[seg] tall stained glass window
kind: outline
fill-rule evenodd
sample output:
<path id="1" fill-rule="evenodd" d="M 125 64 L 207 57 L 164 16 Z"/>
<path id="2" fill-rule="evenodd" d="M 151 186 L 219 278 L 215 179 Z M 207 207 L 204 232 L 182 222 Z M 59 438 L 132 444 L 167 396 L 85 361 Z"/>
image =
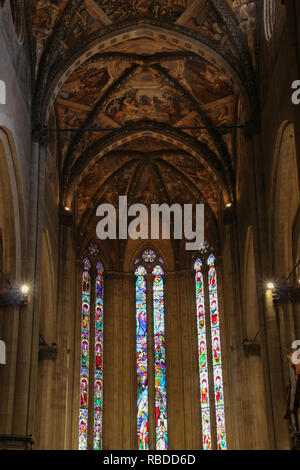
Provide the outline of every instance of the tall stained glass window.
<path id="1" fill-rule="evenodd" d="M 201 409 L 202 417 L 202 425 L 203 447 L 204 450 L 211 450 L 211 435 L 210 412 L 209 389 L 208 369 L 207 348 L 206 322 L 205 309 L 204 282 L 202 271 L 202 262 L 198 259 L 195 264 L 196 276 L 196 297 L 197 317 L 198 339 L 199 362 L 200 380 Z"/>
<path id="2" fill-rule="evenodd" d="M 147 337 L 147 305 L 146 301 L 147 289 L 145 276 L 147 273 L 144 267 L 140 266 L 135 272 L 136 276 L 136 356 L 137 378 L 137 423 L 138 445 L 138 450 L 145 450 L 149 449 L 149 436 L 148 395 L 148 360 Z"/>
<path id="3" fill-rule="evenodd" d="M 97 267 L 96 288 L 95 324 L 95 385 L 94 408 L 94 450 L 102 450 L 102 427 L 103 405 L 103 267 L 101 263 L 98 263 Z"/>
<path id="4" fill-rule="evenodd" d="M 85 259 L 84 261 L 82 281 L 82 305 L 81 328 L 81 360 L 80 383 L 80 405 L 79 428 L 79 450 L 87 450 L 88 412 L 89 376 L 89 351 L 90 329 L 90 306 L 91 284 L 91 278 L 90 274 L 91 264 L 89 260 Z"/>
<path id="5" fill-rule="evenodd" d="M 227 447 L 226 442 L 225 415 L 224 408 L 223 376 L 222 369 L 221 342 L 220 333 L 218 297 L 218 292 L 217 275 L 215 265 L 215 257 L 211 254 L 207 261 L 209 269 L 208 273 L 209 289 L 209 299 L 210 311 L 211 329 L 213 364 L 214 387 L 215 395 L 216 420 L 217 430 L 217 442 L 219 450 L 226 450 Z"/>
<path id="6" fill-rule="evenodd" d="M 101 263 L 97 263 L 95 279 L 92 281 L 91 271 L 92 265 L 88 258 L 83 261 L 82 288 L 82 304 L 81 327 L 81 358 L 80 381 L 79 444 L 79 450 L 86 450 L 90 447 L 96 450 L 102 450 L 102 430 L 103 408 L 103 283 L 103 267 Z M 90 429 L 93 429 L 93 444 L 89 444 Z M 95 310 L 91 308 L 91 294 L 95 300 Z M 94 398 L 93 403 L 88 403 L 92 396 L 94 392 Z M 94 334 L 92 330 L 94 323 Z"/>
<path id="7" fill-rule="evenodd" d="M 207 264 L 204 276 L 204 267 L 202 262 L 199 258 L 194 265 L 196 273 L 196 297 L 198 340 L 200 383 L 202 424 L 203 445 L 203 449 L 208 450 L 212 449 L 212 436 L 211 427 L 212 413 L 214 408 L 216 420 L 216 432 L 217 440 L 216 445 L 219 450 L 227 450 L 226 435 L 223 380 L 220 330 L 219 315 L 218 292 L 217 275 L 215 264 L 215 257 L 211 254 L 207 260 Z M 210 378 L 211 376 L 214 389 L 214 401 L 210 405 L 210 399 L 209 388 Z M 205 307 L 205 301 L 208 297 L 209 315 L 207 315 Z M 212 360 L 208 361 L 208 349 L 210 348 Z"/>
<path id="8" fill-rule="evenodd" d="M 154 275 L 153 286 L 153 305 L 154 327 L 154 344 L 155 366 L 155 400 L 156 422 L 156 450 L 168 450 L 167 420 L 167 403 L 166 380 L 166 366 L 165 343 L 165 329 L 164 306 L 164 283 L 163 279 L 164 271 L 160 266 L 156 266 L 152 273 Z"/>
<path id="9" fill-rule="evenodd" d="M 153 250 L 145 250 L 141 257 L 141 265 L 135 270 L 136 280 L 136 331 L 137 383 L 137 426 L 138 450 L 149 450 L 149 432 L 155 433 L 155 448 L 158 450 L 168 450 L 167 417 L 166 363 L 165 346 L 165 317 L 164 294 L 164 272 L 160 264 L 156 264 L 157 256 Z M 155 408 L 151 411 L 149 401 L 149 383 L 148 378 L 150 366 L 154 372 L 153 394 L 155 403 L 154 404 Z M 149 429 L 149 410 L 155 417 L 155 429 Z M 153 301 L 151 312 L 146 310 L 150 308 L 147 302 L 147 296 L 151 288 Z M 149 364 L 148 357 L 148 349 L 154 347 L 154 359 L 153 364 Z M 153 316 L 153 330 L 149 335 L 148 326 L 150 315 Z M 149 336 L 154 340 L 149 345 Z M 163 263 L 161 257 L 157 263 Z M 150 273 L 146 278 L 147 272 Z"/>

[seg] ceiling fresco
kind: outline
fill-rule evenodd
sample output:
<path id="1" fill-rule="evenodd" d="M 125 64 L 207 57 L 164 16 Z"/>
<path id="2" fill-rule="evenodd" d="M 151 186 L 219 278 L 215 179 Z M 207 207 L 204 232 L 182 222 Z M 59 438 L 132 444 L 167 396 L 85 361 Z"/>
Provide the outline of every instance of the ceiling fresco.
<path id="1" fill-rule="evenodd" d="M 169 21 L 176 21 L 189 5 L 192 0 L 134 0 L 130 1 L 126 0 L 96 0 L 96 2 L 103 10 L 112 21 L 116 22 L 131 18 L 134 18 L 147 16 L 157 18 L 162 18 Z"/>
<path id="2" fill-rule="evenodd" d="M 117 204 L 119 195 L 127 195 L 132 202 L 206 203 L 208 216 L 215 228 L 219 212 L 219 194 L 223 194 L 224 204 L 235 200 L 236 126 L 246 124 L 238 121 L 237 109 L 242 100 L 247 111 L 244 119 L 254 119 L 258 104 L 256 74 L 257 19 L 260 13 L 261 3 L 254 0 L 32 0 L 26 10 L 31 27 L 32 67 L 36 80 L 35 117 L 39 126 L 45 113 L 45 102 L 51 98 L 46 125 L 52 127 L 50 147 L 56 150 L 60 168 L 61 204 L 71 206 L 76 225 L 81 234 L 94 225 L 93 208 L 102 201 Z"/>

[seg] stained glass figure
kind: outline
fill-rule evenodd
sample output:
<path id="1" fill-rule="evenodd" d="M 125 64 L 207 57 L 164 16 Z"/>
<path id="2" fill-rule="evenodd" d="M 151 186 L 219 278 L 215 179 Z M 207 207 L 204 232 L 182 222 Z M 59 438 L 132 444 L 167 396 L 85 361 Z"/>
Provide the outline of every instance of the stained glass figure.
<path id="1" fill-rule="evenodd" d="M 155 404 L 156 426 L 156 450 L 168 450 L 168 444 L 167 411 L 166 371 L 165 337 L 164 301 L 164 282 L 163 278 L 164 272 L 162 268 L 158 265 L 153 270 L 152 274 L 154 275 L 153 286 L 153 305 L 154 327 L 154 341 L 155 373 Z"/>
<path id="2" fill-rule="evenodd" d="M 198 340 L 199 363 L 200 381 L 201 406 L 202 424 L 203 450 L 211 450 L 211 434 L 210 413 L 209 390 L 208 365 L 207 358 L 207 340 L 206 329 L 205 306 L 204 281 L 202 270 L 202 263 L 199 258 L 195 263 L 194 267 L 196 272 L 196 298 L 197 318 Z"/>
<path id="3" fill-rule="evenodd" d="M 145 276 L 147 273 L 144 267 L 140 265 L 135 272 L 136 278 L 136 356 L 137 378 L 137 427 L 138 449 L 141 450 L 149 450 L 149 429 L 148 396 L 148 360 L 147 337 L 147 307 L 146 303 L 147 289 Z"/>
<path id="4" fill-rule="evenodd" d="M 90 274 L 91 265 L 89 260 L 85 259 L 83 263 L 82 288 L 82 304 L 81 327 L 81 358 L 80 381 L 80 396 L 79 431 L 79 450 L 87 450 L 88 417 L 88 405 L 89 383 L 89 356 L 90 312 L 91 279 Z"/>
<path id="5" fill-rule="evenodd" d="M 221 343 L 220 332 L 219 318 L 218 295 L 217 274 L 215 266 L 215 258 L 212 254 L 208 259 L 207 263 L 209 268 L 208 274 L 209 296 L 210 309 L 211 327 L 212 348 L 213 362 L 213 369 L 215 400 L 217 431 L 217 445 L 219 450 L 227 450 L 226 435 L 224 399 L 223 381 L 222 368 Z"/>
<path id="6" fill-rule="evenodd" d="M 96 288 L 95 322 L 95 374 L 94 381 L 95 385 L 94 390 L 94 441 L 93 445 L 95 450 L 102 450 L 102 428 L 103 406 L 103 284 L 104 286 L 103 275 L 104 270 L 102 264 L 98 263 L 97 267 Z"/>

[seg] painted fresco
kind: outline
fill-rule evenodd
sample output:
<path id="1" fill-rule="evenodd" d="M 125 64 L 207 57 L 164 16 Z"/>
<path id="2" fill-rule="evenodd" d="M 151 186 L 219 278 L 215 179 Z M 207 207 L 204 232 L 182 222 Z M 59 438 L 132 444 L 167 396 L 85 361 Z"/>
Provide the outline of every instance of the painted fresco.
<path id="1" fill-rule="evenodd" d="M 114 21 L 120 21 L 131 18 L 147 16 L 158 18 L 162 18 L 174 21 L 181 15 L 189 4 L 191 0 L 97 0 L 97 2 L 107 15 Z"/>
<path id="2" fill-rule="evenodd" d="M 187 114 L 193 110 L 192 105 L 176 93 L 170 87 L 165 84 L 163 85 L 160 80 L 156 78 L 152 72 L 147 70 L 143 70 L 137 74 L 134 78 L 127 82 L 124 87 L 126 91 L 120 95 L 115 93 L 113 99 L 110 100 L 105 109 L 105 114 L 114 121 L 122 125 L 126 122 L 142 119 L 155 120 L 174 124 Z"/>

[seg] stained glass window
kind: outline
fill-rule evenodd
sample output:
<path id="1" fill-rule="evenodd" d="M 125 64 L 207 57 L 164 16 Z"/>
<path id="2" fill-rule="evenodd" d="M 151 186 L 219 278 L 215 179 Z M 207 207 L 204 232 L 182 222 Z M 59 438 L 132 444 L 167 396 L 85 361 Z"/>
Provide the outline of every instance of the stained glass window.
<path id="1" fill-rule="evenodd" d="M 148 401 L 148 357 L 147 334 L 147 306 L 146 301 L 147 289 L 145 276 L 147 273 L 144 267 L 140 266 L 135 272 L 136 276 L 136 356 L 137 378 L 137 423 L 138 445 L 138 450 L 145 450 L 149 449 L 149 428 Z"/>
<path id="2" fill-rule="evenodd" d="M 219 450 L 226 450 L 227 446 L 226 441 L 225 415 L 224 406 L 223 378 L 222 367 L 221 344 L 220 333 L 218 295 L 217 275 L 215 265 L 215 258 L 212 254 L 208 259 L 208 264 L 209 270 L 208 274 L 209 286 L 209 300 L 210 308 L 211 330 L 213 361 L 213 371 L 215 395 L 216 418 L 217 428 L 217 444 Z"/>
<path id="3" fill-rule="evenodd" d="M 94 450 L 102 450 L 102 426 L 103 404 L 103 267 L 101 263 L 98 263 L 97 267 L 96 288 L 95 324 L 95 385 L 94 408 Z"/>
<path id="4" fill-rule="evenodd" d="M 156 266 L 152 273 L 154 275 L 153 286 L 153 306 L 154 328 L 154 343 L 155 365 L 155 400 L 156 422 L 156 450 L 168 450 L 167 420 L 167 404 L 166 381 L 166 366 L 165 343 L 165 330 L 164 307 L 164 283 L 163 279 L 164 271 L 160 266 Z"/>
<path id="5" fill-rule="evenodd" d="M 206 323 L 205 312 L 204 279 L 203 281 L 202 266 L 202 262 L 198 259 L 195 264 L 196 276 L 196 296 L 197 318 L 198 340 L 199 363 L 200 379 L 201 412 L 202 414 L 202 426 L 203 448 L 205 450 L 211 450 L 211 432 L 210 413 L 209 390 L 208 370 L 207 349 Z"/>
<path id="6" fill-rule="evenodd" d="M 102 450 L 102 430 L 103 408 L 103 267 L 101 263 L 97 263 L 96 279 L 92 283 L 91 278 L 91 264 L 89 260 L 85 259 L 83 264 L 82 287 L 82 304 L 81 327 L 81 358 L 80 381 L 80 406 L 79 429 L 79 450 L 87 450 L 91 444 L 89 444 L 89 429 L 93 429 L 93 446 L 94 450 Z M 95 288 L 95 311 L 91 311 L 91 294 Z M 90 393 L 94 394 L 94 403 L 89 404 Z M 94 345 L 94 356 L 90 353 Z M 94 330 L 94 334 L 91 330 L 93 324 L 95 325 Z M 95 337 L 91 344 L 91 336 Z M 95 357 L 91 361 L 90 357 Z"/>
<path id="7" fill-rule="evenodd" d="M 136 276 L 136 344 L 137 366 L 137 406 L 138 410 L 137 421 L 138 449 L 143 450 L 149 450 L 149 432 L 155 433 L 155 446 L 157 450 L 168 450 L 167 417 L 166 363 L 165 348 L 165 317 L 164 294 L 164 272 L 162 268 L 159 264 L 154 264 L 157 259 L 156 253 L 152 250 L 145 250 L 141 257 L 147 268 L 151 269 L 148 287 L 146 276 L 147 272 L 145 267 L 141 264 L 135 272 Z M 149 336 L 148 331 L 148 323 L 150 312 L 147 312 L 147 288 L 152 289 L 153 299 L 153 331 L 151 331 L 151 338 L 153 334 L 154 354 L 154 359 L 153 364 L 148 364 L 148 340 Z M 149 430 L 149 406 L 148 397 L 149 393 L 148 372 L 149 367 L 154 368 L 154 377 L 153 390 L 151 389 L 155 398 L 155 409 L 152 410 L 155 415 L 155 429 Z M 163 259 L 159 259 L 160 264 Z"/>
<path id="8" fill-rule="evenodd" d="M 200 384 L 203 444 L 203 449 L 208 450 L 212 449 L 211 417 L 212 409 L 209 398 L 209 378 L 211 375 L 213 379 L 214 395 L 214 401 L 213 406 L 216 416 L 216 430 L 217 440 L 216 445 L 219 450 L 227 450 L 226 435 L 223 381 L 220 328 L 219 317 L 218 294 L 217 275 L 215 265 L 215 257 L 211 254 L 207 261 L 208 273 L 207 277 L 208 281 L 208 293 L 204 282 L 203 264 L 199 258 L 194 265 L 196 273 L 196 298 L 197 318 L 198 340 Z M 205 309 L 205 302 L 207 292 L 209 303 L 209 320 Z M 211 352 L 212 360 L 208 361 L 208 342 L 210 337 L 211 339 Z"/>
<path id="9" fill-rule="evenodd" d="M 156 257 L 156 253 L 152 250 L 146 250 L 145 252 L 144 250 L 142 257 L 145 262 L 153 263 L 155 261 Z"/>
<path id="10" fill-rule="evenodd" d="M 89 376 L 89 351 L 90 317 L 90 305 L 91 283 L 91 278 L 90 273 L 91 265 L 89 260 L 85 258 L 83 265 L 82 288 L 82 305 L 81 328 L 81 360 L 80 383 L 80 405 L 79 428 L 79 450 L 87 450 L 88 412 Z"/>

